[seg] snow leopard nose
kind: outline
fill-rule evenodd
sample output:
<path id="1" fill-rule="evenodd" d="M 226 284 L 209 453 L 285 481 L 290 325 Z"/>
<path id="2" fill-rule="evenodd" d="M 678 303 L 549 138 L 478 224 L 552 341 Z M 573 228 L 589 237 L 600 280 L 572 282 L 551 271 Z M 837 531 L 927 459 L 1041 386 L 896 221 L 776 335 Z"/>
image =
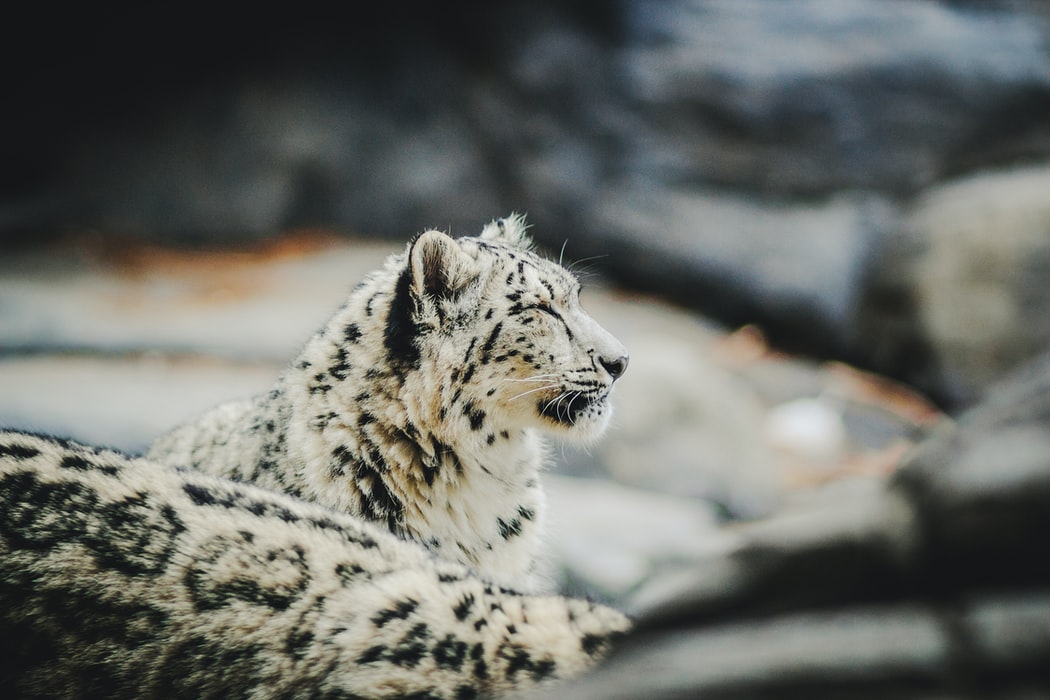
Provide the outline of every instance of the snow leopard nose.
<path id="1" fill-rule="evenodd" d="M 622 376 L 626 370 L 630 358 L 626 354 L 613 359 L 609 359 L 604 357 L 599 358 L 599 362 L 608 373 L 613 380 L 615 380 Z"/>

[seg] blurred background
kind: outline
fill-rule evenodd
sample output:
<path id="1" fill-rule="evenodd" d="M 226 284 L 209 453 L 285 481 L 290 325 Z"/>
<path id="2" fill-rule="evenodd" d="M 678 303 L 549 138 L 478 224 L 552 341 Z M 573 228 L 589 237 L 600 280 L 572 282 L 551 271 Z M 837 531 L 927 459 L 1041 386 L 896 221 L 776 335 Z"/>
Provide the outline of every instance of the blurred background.
<path id="1" fill-rule="evenodd" d="M 1049 345 L 1050 314 L 1050 3 L 1033 0 L 723 0 L 548 0 L 433 3 L 412 0 L 357 9 L 307 5 L 264 7 L 19 10 L 6 20 L 0 126 L 0 423 L 141 451 L 157 434 L 215 403 L 263 391 L 363 274 L 428 227 L 470 236 L 496 216 L 525 212 L 537 242 L 586 271 L 585 307 L 632 350 L 631 367 L 616 392 L 617 411 L 609 437 L 589 450 L 555 445 L 552 484 L 554 573 L 562 587 L 625 602 L 666 571 L 729 547 L 734 525 L 841 503 L 881 488 L 911 444 L 979 400 L 990 384 Z"/>

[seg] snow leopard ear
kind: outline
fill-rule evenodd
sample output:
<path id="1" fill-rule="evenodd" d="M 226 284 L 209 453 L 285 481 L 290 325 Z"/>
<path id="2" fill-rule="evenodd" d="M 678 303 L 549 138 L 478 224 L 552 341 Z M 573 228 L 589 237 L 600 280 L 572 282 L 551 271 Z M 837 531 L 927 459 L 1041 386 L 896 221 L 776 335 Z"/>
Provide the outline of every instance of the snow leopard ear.
<path id="1" fill-rule="evenodd" d="M 409 266 L 411 277 L 411 290 L 418 299 L 427 296 L 442 298 L 453 298 L 478 276 L 477 263 L 461 249 L 458 243 L 448 235 L 433 229 L 420 235 L 411 245 L 409 253 Z"/>
<path id="2" fill-rule="evenodd" d="M 480 235 L 481 240 L 500 242 L 511 245 L 529 251 L 532 247 L 532 241 L 526 232 L 527 228 L 524 215 L 513 213 L 507 217 L 496 219 L 485 226 Z"/>

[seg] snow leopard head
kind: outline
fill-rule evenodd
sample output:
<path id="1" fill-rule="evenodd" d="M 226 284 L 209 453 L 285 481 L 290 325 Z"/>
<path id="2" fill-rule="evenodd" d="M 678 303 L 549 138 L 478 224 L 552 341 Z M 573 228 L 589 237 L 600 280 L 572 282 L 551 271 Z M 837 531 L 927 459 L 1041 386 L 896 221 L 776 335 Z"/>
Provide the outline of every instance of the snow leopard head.
<path id="1" fill-rule="evenodd" d="M 440 400 L 445 412 L 465 421 L 470 429 L 494 438 L 504 427 L 539 427 L 577 440 L 589 440 L 603 433 L 611 412 L 609 398 L 614 382 L 626 372 L 629 354 L 623 345 L 584 311 L 579 300 L 580 283 L 569 270 L 533 252 L 522 217 L 513 216 L 491 222 L 478 237 L 456 239 L 437 231 L 424 232 L 409 245 L 387 319 L 385 341 L 389 352 L 439 378 L 432 390 L 445 394 Z"/>

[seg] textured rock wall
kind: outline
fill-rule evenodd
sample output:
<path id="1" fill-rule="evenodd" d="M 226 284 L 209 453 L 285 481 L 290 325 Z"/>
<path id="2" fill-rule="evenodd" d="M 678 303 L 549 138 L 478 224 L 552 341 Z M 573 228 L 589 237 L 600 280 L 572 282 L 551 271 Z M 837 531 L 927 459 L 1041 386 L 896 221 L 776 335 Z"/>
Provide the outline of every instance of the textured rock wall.
<path id="1" fill-rule="evenodd" d="M 1037 0 L 998 0 L 988 3 L 860 0 L 794 2 L 667 0 L 478 3 L 463 0 L 439 5 L 415 1 L 343 17 L 304 7 L 288 12 L 97 12 L 72 9 L 56 16 L 25 10 L 10 19 L 27 41 L 4 46 L 9 101 L 0 135 L 0 230 L 6 238 L 32 239 L 85 227 L 181 242 L 269 237 L 306 225 L 397 237 L 435 225 L 466 233 L 499 211 L 526 210 L 546 243 L 576 259 L 606 254 L 602 267 L 629 285 L 660 292 L 732 325 L 757 321 L 783 346 L 851 361 L 910 380 L 952 408 L 974 401 L 988 381 L 1047 343 L 1045 329 L 1025 327 L 1028 318 L 1050 316 L 1038 282 L 1048 273 L 1045 198 L 1017 196 L 1012 167 L 1050 168 L 1050 11 Z M 1005 259 L 1024 259 L 1023 273 L 984 276 L 950 273 L 942 289 L 923 252 L 935 248 L 963 268 L 984 266 L 989 239 Z M 952 307 L 976 295 L 999 333 L 976 333 L 971 319 L 953 317 Z M 938 193 L 963 181 L 969 233 L 949 234 L 963 216 Z M 992 217 L 1007 202 L 1015 218 Z"/>
<path id="2" fill-rule="evenodd" d="M 674 584 L 638 597 L 639 624 L 631 639 L 597 672 L 556 695 L 563 698 L 795 698 L 926 698 L 959 697 L 1002 698 L 1043 697 L 1050 691 L 1050 561 L 1043 535 L 1050 526 L 1050 356 L 1041 356 L 996 386 L 983 402 L 918 447 L 884 489 L 862 500 L 740 529 L 735 545 L 713 554 Z"/>

